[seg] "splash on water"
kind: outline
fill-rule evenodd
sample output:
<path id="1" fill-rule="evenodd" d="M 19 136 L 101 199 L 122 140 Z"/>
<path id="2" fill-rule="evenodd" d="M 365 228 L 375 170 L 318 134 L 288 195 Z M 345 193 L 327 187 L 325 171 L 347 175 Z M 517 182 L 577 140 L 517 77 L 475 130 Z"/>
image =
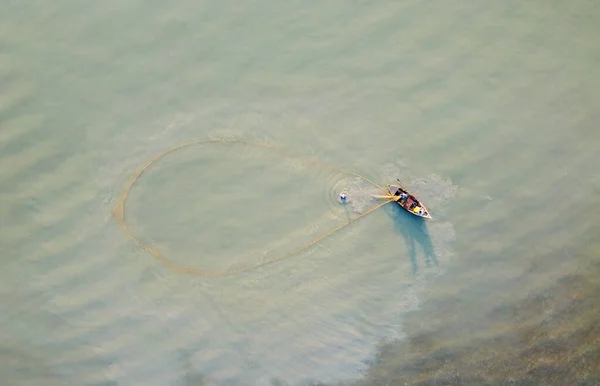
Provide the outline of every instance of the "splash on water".
<path id="1" fill-rule="evenodd" d="M 419 178 L 411 182 L 412 188 L 414 192 L 433 198 L 438 202 L 446 201 L 454 197 L 458 189 L 456 185 L 453 185 L 451 180 L 447 178 L 444 178 L 436 174 L 432 174 L 427 178 Z"/>
<path id="2" fill-rule="evenodd" d="M 372 196 L 377 194 L 381 195 L 383 193 L 371 184 L 360 178 L 355 178 L 347 189 L 346 191 L 348 195 L 351 206 L 354 213 L 360 214 L 374 205 L 376 201 Z"/>
<path id="3" fill-rule="evenodd" d="M 433 173 L 426 177 L 416 175 L 404 160 L 399 160 L 394 163 L 386 164 L 383 168 L 382 173 L 385 178 L 391 181 L 398 179 L 413 193 L 423 201 L 430 210 L 439 210 L 443 205 L 443 203 L 455 197 L 458 188 L 449 178 L 445 178 L 437 174 Z"/>

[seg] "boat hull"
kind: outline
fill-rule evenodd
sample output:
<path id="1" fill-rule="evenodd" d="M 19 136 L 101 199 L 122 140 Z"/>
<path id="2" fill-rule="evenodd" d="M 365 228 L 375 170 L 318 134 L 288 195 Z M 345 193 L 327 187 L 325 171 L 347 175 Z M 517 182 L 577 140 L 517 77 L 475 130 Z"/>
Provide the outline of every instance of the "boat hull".
<path id="1" fill-rule="evenodd" d="M 397 196 L 396 203 L 408 212 L 418 217 L 431 219 L 432 218 L 427 208 L 413 195 L 404 188 L 400 186 L 394 185 L 388 185 L 389 194 L 396 198 Z"/>

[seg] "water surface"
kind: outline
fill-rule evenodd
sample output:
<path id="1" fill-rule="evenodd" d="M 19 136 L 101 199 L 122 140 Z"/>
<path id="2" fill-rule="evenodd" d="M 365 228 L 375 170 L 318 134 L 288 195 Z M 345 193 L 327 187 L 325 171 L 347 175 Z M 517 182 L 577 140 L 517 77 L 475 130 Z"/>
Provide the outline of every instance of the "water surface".
<path id="1" fill-rule="evenodd" d="M 7 384 L 229 385 L 324 384 L 592 384 L 599 381 L 599 215 L 599 96 L 598 12 L 594 1 L 420 2 L 281 2 L 265 0 L 251 3 L 185 1 L 172 4 L 128 0 L 87 3 L 63 0 L 51 3 L 7 2 L 0 6 L 0 205 L 1 285 L 0 373 Z M 225 136 L 271 143 L 356 172 L 383 185 L 399 178 L 430 208 L 435 220 L 424 223 L 391 206 L 384 207 L 292 258 L 233 277 L 207 278 L 176 273 L 133 244 L 122 232 L 110 214 L 134 169 L 165 149 L 188 140 Z M 128 217 L 135 232 L 178 263 L 196 268 L 222 269 L 253 263 L 298 247 L 376 204 L 365 199 L 373 187 L 344 173 L 324 170 L 274 152 L 234 145 L 189 147 L 158 162 L 132 191 Z M 345 188 L 354 202 L 343 206 L 335 198 Z"/>

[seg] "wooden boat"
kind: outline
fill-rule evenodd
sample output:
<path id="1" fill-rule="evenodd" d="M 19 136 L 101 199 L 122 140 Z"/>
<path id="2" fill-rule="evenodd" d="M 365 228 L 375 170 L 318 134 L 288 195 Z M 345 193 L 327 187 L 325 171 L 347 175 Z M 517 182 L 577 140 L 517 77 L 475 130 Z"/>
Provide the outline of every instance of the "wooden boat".
<path id="1" fill-rule="evenodd" d="M 432 218 L 425 206 L 413 195 L 409 193 L 406 189 L 400 186 L 394 185 L 388 185 L 388 189 L 391 196 L 393 196 L 397 203 L 403 208 L 412 214 L 419 217 L 427 218 L 431 219 Z"/>

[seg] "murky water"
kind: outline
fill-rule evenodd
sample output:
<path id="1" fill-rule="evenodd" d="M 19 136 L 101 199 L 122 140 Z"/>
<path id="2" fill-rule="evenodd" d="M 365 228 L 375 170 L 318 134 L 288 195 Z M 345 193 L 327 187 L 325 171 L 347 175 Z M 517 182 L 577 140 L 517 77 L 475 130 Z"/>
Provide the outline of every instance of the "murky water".
<path id="1" fill-rule="evenodd" d="M 0 371 L 4 384 L 233 385 L 366 384 L 600 384 L 599 275 L 600 136 L 598 129 L 600 86 L 596 2 L 416 2 L 276 2 L 234 3 L 186 1 L 172 4 L 126 0 L 88 4 L 65 0 L 51 3 L 8 2 L 0 6 L 0 297 Z M 390 204 L 354 222 L 324 240 L 288 259 L 237 275 L 213 278 L 182 274 L 169 269 L 126 237 L 110 214 L 133 171 L 169 147 L 195 139 L 227 136 L 270 143 L 362 175 L 383 186 L 400 178 L 430 209 L 435 219 L 423 223 Z M 240 145 L 217 144 L 185 148 L 160 160 L 140 178 L 130 195 L 125 217 L 136 234 L 178 264 L 198 269 L 228 269 L 257 263 L 302 246 L 375 206 L 373 185 L 342 171 L 322 168 L 276 151 Z M 343 205 L 337 198 L 341 190 L 349 193 L 352 202 Z"/>

